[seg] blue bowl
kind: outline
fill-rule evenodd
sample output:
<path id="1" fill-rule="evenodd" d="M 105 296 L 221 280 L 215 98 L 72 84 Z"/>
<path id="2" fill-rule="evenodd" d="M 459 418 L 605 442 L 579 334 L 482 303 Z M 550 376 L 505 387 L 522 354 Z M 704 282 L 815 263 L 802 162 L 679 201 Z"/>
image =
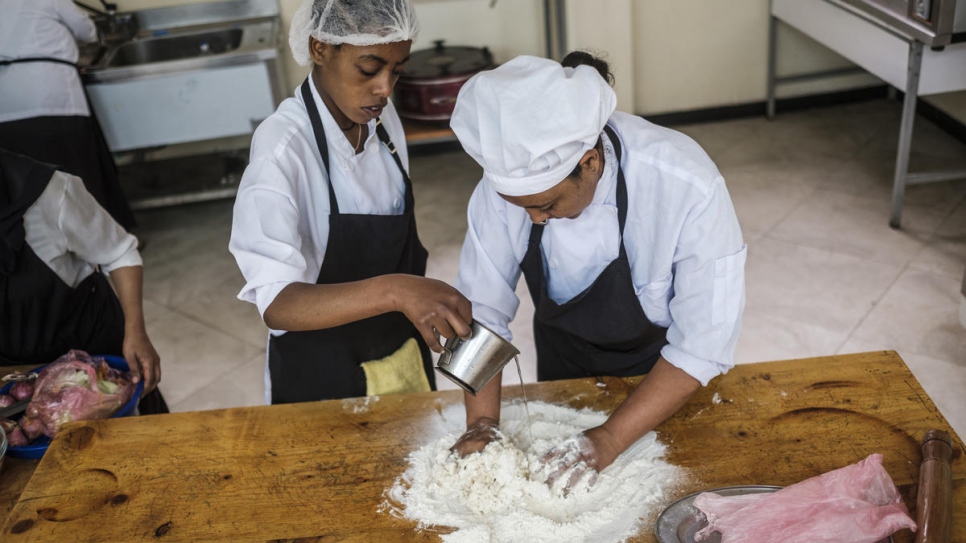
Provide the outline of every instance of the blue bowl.
<path id="1" fill-rule="evenodd" d="M 26 459 L 40 459 L 46 451 L 51 441 L 48 437 L 42 435 L 26 446 L 15 447 L 10 445 L 6 453 L 11 457 Z M 140 399 L 144 386 L 143 381 L 139 381 L 131 398 L 110 418 L 117 418 L 127 416 L 133 413 Z M 129 366 L 123 357 L 108 355 L 92 355 L 92 358 L 104 358 L 109 366 L 120 371 L 129 371 Z M 0 389 L 0 394 L 7 394 L 14 383 L 11 382 Z M 47 366 L 43 365 L 31 370 L 31 372 L 38 372 Z"/>

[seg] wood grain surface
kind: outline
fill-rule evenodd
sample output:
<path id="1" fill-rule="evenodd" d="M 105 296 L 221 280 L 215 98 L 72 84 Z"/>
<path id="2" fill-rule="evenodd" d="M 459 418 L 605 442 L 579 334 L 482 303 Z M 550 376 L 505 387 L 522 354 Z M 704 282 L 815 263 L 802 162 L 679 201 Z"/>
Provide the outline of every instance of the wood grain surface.
<path id="1" fill-rule="evenodd" d="M 68 424 L 58 436 L 30 479 L 0 532 L 2 541 L 388 541 L 439 542 L 439 535 L 379 511 L 385 491 L 407 467 L 407 454 L 460 426 L 463 416 L 461 391 L 428 393 L 147 416 Z M 659 438 L 669 447 L 668 461 L 687 469 L 688 480 L 673 492 L 667 503 L 696 491 L 734 485 L 786 485 L 853 463 L 878 451 L 914 517 L 921 439 L 928 429 L 940 429 L 953 435 L 953 541 L 966 541 L 966 512 L 966 449 L 899 357 L 891 350 L 853 355 L 741 365 L 698 392 L 681 411 L 658 428 Z M 641 378 L 590 378 L 527 385 L 529 399 L 611 412 Z M 659 509 L 651 512 L 633 542 L 654 542 L 653 525 Z M 895 543 L 912 542 L 911 531 L 897 532 Z M 504 388 L 504 398 L 518 398 L 519 387 Z M 5 486 L 11 473 L 5 468 L 0 484 Z"/>

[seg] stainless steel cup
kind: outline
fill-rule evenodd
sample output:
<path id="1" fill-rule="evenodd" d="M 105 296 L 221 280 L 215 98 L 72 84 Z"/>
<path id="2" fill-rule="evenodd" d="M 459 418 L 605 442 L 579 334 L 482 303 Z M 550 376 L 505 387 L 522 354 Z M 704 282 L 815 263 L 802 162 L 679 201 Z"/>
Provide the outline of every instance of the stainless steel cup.
<path id="1" fill-rule="evenodd" d="M 457 337 L 448 338 L 444 345 L 445 351 L 440 356 L 436 367 L 442 374 L 467 391 L 474 395 L 480 390 L 512 359 L 519 354 L 519 350 L 500 336 L 474 320 L 471 327 L 472 335 L 467 341 Z"/>

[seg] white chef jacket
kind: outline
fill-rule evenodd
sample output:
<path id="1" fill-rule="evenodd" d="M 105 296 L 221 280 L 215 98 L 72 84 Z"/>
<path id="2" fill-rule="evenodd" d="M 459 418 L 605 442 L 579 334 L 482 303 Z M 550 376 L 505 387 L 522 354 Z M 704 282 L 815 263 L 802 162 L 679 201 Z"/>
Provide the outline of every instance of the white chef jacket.
<path id="1" fill-rule="evenodd" d="M 100 265 L 104 274 L 122 267 L 143 265 L 137 248 L 138 242 L 136 238 L 121 227 L 87 190 L 79 177 L 56 171 L 40 196 L 24 213 L 25 241 L 38 257 L 68 285 L 74 288 Z"/>
<path id="2" fill-rule="evenodd" d="M 747 249 L 723 178 L 701 147 L 685 135 L 617 111 L 608 120 L 621 139 L 623 171 L 627 188 L 628 206 L 624 240 L 635 291 L 646 316 L 655 324 L 667 328 L 668 345 L 660 352 L 666 360 L 703 383 L 731 368 L 744 305 L 744 265 Z M 483 177 L 471 197 L 468 210 L 469 228 L 463 245 L 456 287 L 473 303 L 473 317 L 508 340 L 512 338 L 508 326 L 520 303 L 514 292 L 521 273 L 520 264 L 526 252 L 532 223 L 526 211 L 503 200 Z M 605 167 L 591 203 L 576 219 L 551 219 L 544 229 L 541 245 L 549 297 L 558 303 L 567 302 L 590 286 L 608 264 L 618 257 L 620 240 L 616 199 L 617 168 L 614 147 L 603 134 Z"/>
<path id="3" fill-rule="evenodd" d="M 250 162 L 243 175 L 236 197 L 229 247 L 246 281 L 237 298 L 255 304 L 262 315 L 281 290 L 293 282 L 315 283 L 325 256 L 329 232 L 330 201 L 324 167 L 301 93 L 297 91 L 256 129 L 251 147 Z M 331 179 L 341 213 L 380 215 L 399 215 L 405 211 L 405 184 L 401 173 L 392 157 L 375 135 L 376 120 L 368 122 L 369 133 L 362 152 L 357 154 L 323 103 L 314 84 L 309 84 L 327 136 L 331 169 Z M 408 156 L 402 124 L 390 101 L 380 116 L 407 172 Z M 274 336 L 285 332 L 272 330 Z"/>
<path id="4" fill-rule="evenodd" d="M 0 60 L 34 57 L 51 57 L 77 63 L 79 53 L 76 41 L 89 42 L 97 41 L 96 27 L 90 18 L 69 0 L 1 0 L 0 5 Z M 40 116 L 90 116 L 79 74 L 73 67 L 51 62 L 31 62 L 0 67 L 0 123 Z"/>

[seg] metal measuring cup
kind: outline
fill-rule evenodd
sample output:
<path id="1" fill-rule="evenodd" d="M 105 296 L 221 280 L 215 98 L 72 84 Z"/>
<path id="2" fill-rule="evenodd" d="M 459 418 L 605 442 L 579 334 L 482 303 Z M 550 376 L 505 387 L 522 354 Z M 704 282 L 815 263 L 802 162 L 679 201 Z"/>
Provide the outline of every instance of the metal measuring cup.
<path id="1" fill-rule="evenodd" d="M 512 359 L 519 354 L 519 350 L 500 336 L 473 319 L 471 326 L 471 337 L 465 340 L 457 336 L 447 339 L 444 345 L 444 351 L 440 356 L 437 367 L 440 372 L 462 388 L 474 395 L 484 387 Z"/>

